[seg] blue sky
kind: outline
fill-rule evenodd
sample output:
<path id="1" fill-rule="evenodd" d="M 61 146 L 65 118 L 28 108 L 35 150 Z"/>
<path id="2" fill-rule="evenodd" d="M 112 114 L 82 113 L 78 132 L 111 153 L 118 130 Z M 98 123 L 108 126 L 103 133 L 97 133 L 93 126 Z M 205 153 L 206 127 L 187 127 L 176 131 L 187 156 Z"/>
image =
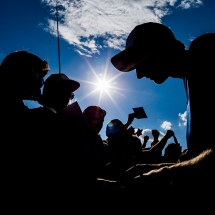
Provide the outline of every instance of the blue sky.
<path id="1" fill-rule="evenodd" d="M 81 86 L 74 94 L 82 110 L 91 105 L 98 105 L 108 112 L 101 133 L 102 138 L 106 138 L 105 129 L 107 122 L 116 117 L 123 122 L 127 121 L 128 114 L 132 112 L 134 107 L 143 107 L 148 117 L 147 119 L 135 119 L 132 126 L 143 129 L 143 135 L 151 135 L 151 129 L 156 129 L 163 133 L 168 129 L 172 129 L 183 149 L 186 149 L 186 97 L 182 80 L 170 78 L 161 85 L 157 85 L 145 78 L 137 80 L 135 70 L 129 73 L 121 73 L 112 66 L 110 58 L 125 48 L 125 40 L 129 33 L 136 25 L 151 21 L 165 24 L 172 30 L 176 38 L 185 44 L 188 50 L 191 41 L 196 37 L 207 32 L 215 32 L 215 0 L 130 0 L 77 0 L 69 1 L 58 0 L 59 18 L 61 71 L 71 78 L 80 82 Z M 0 7 L 1 20 L 0 25 L 0 63 L 6 55 L 16 50 L 25 50 L 33 53 L 48 61 L 51 69 L 48 74 L 59 73 L 58 63 L 57 32 L 55 11 L 56 1 L 48 0 L 0 0 Z M 107 91 L 96 90 L 98 81 L 104 79 L 110 83 Z M 39 106 L 33 102 L 24 102 L 31 108 Z M 204 131 L 204 125 L 199 125 Z M 171 138 L 168 142 L 175 142 Z"/>

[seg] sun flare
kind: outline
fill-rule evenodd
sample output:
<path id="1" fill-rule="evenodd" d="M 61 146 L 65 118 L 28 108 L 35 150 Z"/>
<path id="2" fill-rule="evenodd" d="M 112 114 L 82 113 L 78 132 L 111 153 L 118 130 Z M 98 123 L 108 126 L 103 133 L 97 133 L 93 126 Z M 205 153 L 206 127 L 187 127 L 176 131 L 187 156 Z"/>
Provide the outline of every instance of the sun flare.
<path id="1" fill-rule="evenodd" d="M 124 91 L 125 89 L 119 87 L 117 82 L 116 81 L 117 78 L 122 75 L 122 73 L 118 73 L 114 76 L 110 77 L 110 74 L 108 78 L 107 75 L 108 67 L 108 63 L 107 64 L 102 72 L 98 73 L 95 70 L 92 66 L 87 59 L 85 59 L 90 69 L 90 70 L 95 77 L 95 79 L 91 79 L 90 81 L 86 80 L 79 80 L 82 82 L 92 85 L 94 85 L 95 88 L 91 90 L 85 95 L 81 98 L 79 98 L 79 102 L 93 95 L 98 95 L 98 104 L 100 104 L 103 97 L 106 98 L 108 97 L 119 111 L 121 112 L 121 110 L 114 98 L 114 94 L 115 96 L 117 94 L 121 96 L 125 96 L 124 94 L 120 93 L 120 91 Z M 108 60 L 106 61 L 109 62 Z"/>
<path id="2" fill-rule="evenodd" d="M 109 87 L 110 87 L 109 83 L 107 81 L 103 80 L 99 80 L 97 84 L 96 83 L 97 87 L 97 90 L 102 91 L 106 91 L 107 92 Z"/>

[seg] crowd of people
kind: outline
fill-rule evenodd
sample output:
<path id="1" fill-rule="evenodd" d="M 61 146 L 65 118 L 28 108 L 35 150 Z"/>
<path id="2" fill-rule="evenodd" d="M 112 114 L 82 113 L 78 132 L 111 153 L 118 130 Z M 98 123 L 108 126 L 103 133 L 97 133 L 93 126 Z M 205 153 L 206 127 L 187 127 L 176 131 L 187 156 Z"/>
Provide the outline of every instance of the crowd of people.
<path id="1" fill-rule="evenodd" d="M 119 71 L 128 72 L 136 69 L 138 79 L 144 77 L 149 78 L 157 84 L 161 84 L 169 77 L 183 79 L 187 97 L 188 122 L 187 127 L 187 149 L 183 151 L 172 130 L 167 130 L 166 134 L 161 138 L 158 130 L 152 130 L 153 141 L 150 146 L 146 147 L 150 136 L 144 136 L 142 142 L 139 135 L 143 135 L 141 129 L 135 130 L 131 125 L 135 115 L 128 114 L 128 120 L 125 124 L 119 119 L 112 119 L 106 126 L 106 133 L 107 139 L 103 140 L 99 134 L 103 126 L 104 119 L 107 113 L 105 109 L 94 105 L 87 107 L 82 113 L 77 103 L 69 105 L 74 96 L 74 92 L 80 87 L 80 83 L 71 79 L 64 74 L 53 74 L 44 79 L 48 75 L 49 67 L 48 63 L 37 56 L 26 51 L 16 51 L 6 56 L 1 63 L 0 70 L 2 79 L 0 92 L 2 101 L 1 110 L 3 126 L 1 130 L 3 143 L 1 147 L 2 167 L 2 178 L 4 185 L 5 195 L 18 196 L 22 194 L 30 197 L 39 195 L 46 196 L 59 195 L 91 193 L 98 191 L 123 192 L 139 194 L 158 193 L 165 191 L 172 194 L 187 190 L 191 193 L 205 192 L 213 188 L 214 180 L 213 168 L 214 162 L 214 147 L 211 136 L 213 127 L 210 123 L 213 109 L 212 94 L 215 51 L 215 33 L 205 33 L 192 41 L 188 50 L 186 50 L 184 44 L 176 39 L 172 31 L 165 25 L 149 22 L 135 27 L 128 37 L 126 43 L 126 49 L 111 58 L 111 62 Z M 24 104 L 23 100 L 33 100 L 39 103 L 42 107 L 30 109 Z M 166 143 L 170 138 L 174 138 L 175 142 L 168 144 Z M 206 130 L 206 134 L 202 135 L 202 130 Z"/>

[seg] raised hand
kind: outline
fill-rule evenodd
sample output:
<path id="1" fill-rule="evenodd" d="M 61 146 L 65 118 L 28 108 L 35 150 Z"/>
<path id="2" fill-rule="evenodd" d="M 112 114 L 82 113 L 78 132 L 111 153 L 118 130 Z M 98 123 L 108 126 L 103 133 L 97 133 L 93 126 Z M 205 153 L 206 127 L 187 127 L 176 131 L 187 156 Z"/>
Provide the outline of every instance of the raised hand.
<path id="1" fill-rule="evenodd" d="M 169 139 L 170 138 L 174 136 L 175 135 L 173 131 L 171 130 L 167 130 L 166 135 Z"/>

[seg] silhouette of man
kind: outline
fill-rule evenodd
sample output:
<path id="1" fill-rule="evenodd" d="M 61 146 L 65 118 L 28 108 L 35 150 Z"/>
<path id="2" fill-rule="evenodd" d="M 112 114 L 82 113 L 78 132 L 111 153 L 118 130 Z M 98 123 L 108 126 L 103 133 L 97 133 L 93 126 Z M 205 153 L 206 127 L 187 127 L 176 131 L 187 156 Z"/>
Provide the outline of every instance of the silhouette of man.
<path id="1" fill-rule="evenodd" d="M 106 114 L 105 110 L 98 106 L 88 106 L 83 112 L 83 114 L 88 122 L 90 131 L 89 131 L 87 139 L 88 139 L 89 143 L 89 147 L 86 156 L 90 156 L 89 157 L 87 162 L 90 163 L 91 161 L 91 165 L 90 167 L 92 173 L 94 171 L 95 176 L 100 178 L 103 173 L 103 170 L 105 166 L 110 160 L 109 156 L 108 145 L 104 143 L 99 133 L 101 131 Z"/>
<path id="2" fill-rule="evenodd" d="M 52 74 L 45 80 L 42 96 L 40 101 L 44 107 L 41 107 L 30 110 L 34 117 L 35 124 L 34 128 L 40 124 L 40 128 L 42 132 L 35 136 L 33 142 L 37 142 L 37 146 L 34 150 L 38 150 L 38 154 L 41 158 L 37 161 L 37 165 L 39 168 L 37 175 L 44 177 L 42 181 L 38 179 L 37 182 L 43 190 L 48 190 L 51 195 L 53 187 L 55 187 L 54 192 L 60 195 L 65 192 L 62 190 L 70 190 L 75 183 L 77 189 L 80 189 L 86 185 L 88 181 L 87 179 L 83 182 L 80 180 L 84 180 L 83 174 L 90 176 L 86 172 L 84 161 L 84 148 L 87 141 L 84 141 L 85 135 L 82 131 L 81 127 L 79 124 L 79 120 L 76 115 L 62 114 L 62 110 L 68 107 L 70 101 L 74 96 L 74 92 L 80 87 L 80 83 L 67 77 L 64 73 L 59 74 Z"/>
<path id="3" fill-rule="evenodd" d="M 65 74 L 61 73 L 62 74 L 51 74 L 45 81 L 42 95 L 43 105 L 50 110 L 56 112 L 58 112 L 64 108 L 68 106 L 70 100 L 74 98 L 74 94 L 73 92 L 77 90 L 80 86 L 80 83 L 67 77 Z"/>
<path id="4" fill-rule="evenodd" d="M 106 115 L 106 111 L 101 108 L 102 107 L 96 106 L 88 106 L 83 112 L 84 115 L 89 125 L 91 132 L 97 135 L 98 135 L 101 130 L 103 126 L 104 119 Z"/>
<path id="5" fill-rule="evenodd" d="M 44 80 L 43 79 L 48 72 L 49 68 L 48 63 L 37 56 L 31 53 L 24 51 L 15 51 L 6 56 L 3 60 L 0 67 L 0 73 L 2 81 L 0 87 L 0 91 L 1 99 L 2 103 L 0 107 L 2 117 L 1 117 L 4 127 L 2 133 L 6 136 L 5 141 L 5 145 L 8 141 L 8 143 L 17 142 L 28 136 L 27 127 L 30 127 L 32 125 L 25 126 L 29 123 L 31 123 L 29 117 L 27 117 L 29 111 L 28 107 L 24 104 L 23 100 L 33 100 L 37 101 L 41 94 L 41 88 L 43 85 Z"/>
<path id="6" fill-rule="evenodd" d="M 168 77 L 179 78 L 183 79 L 187 96 L 188 125 L 187 126 L 187 140 L 189 156 L 195 158 L 180 163 L 167 168 L 152 171 L 146 174 L 142 177 L 137 176 L 134 184 L 140 189 L 140 186 L 144 184 L 144 181 L 153 178 L 157 178 L 156 182 L 163 180 L 171 182 L 176 187 L 180 190 L 181 187 L 194 191 L 206 192 L 210 189 L 214 188 L 214 179 L 213 175 L 214 163 L 214 144 L 210 135 L 200 135 L 202 130 L 201 125 L 210 125 L 213 108 L 212 97 L 213 99 L 213 86 L 214 82 L 211 71 L 214 71 L 215 45 L 215 33 L 206 33 L 194 39 L 191 43 L 188 52 L 182 48 L 174 46 L 176 41 L 173 34 L 166 26 L 156 23 L 147 23 L 138 26 L 131 32 L 127 39 L 126 49 L 112 58 L 111 61 L 115 67 L 121 71 L 126 72 L 136 69 L 137 77 L 140 78 L 144 77 L 149 78 L 157 84 L 163 83 Z M 174 50 L 169 49 L 164 46 L 160 49 L 156 50 L 153 44 L 157 41 L 162 42 L 155 37 L 165 38 L 165 34 L 170 47 Z M 208 134 L 212 134 L 213 130 L 213 126 L 207 126 L 207 130 Z M 162 53 L 161 61 L 155 57 Z M 149 62 L 153 63 L 149 68 Z M 133 38 L 133 45 L 130 43 Z M 140 184 L 136 183 L 139 179 Z M 171 38 L 166 35 L 172 35 Z M 157 48 L 163 46 L 161 44 Z M 171 53 L 172 57 L 168 55 Z"/>
<path id="7" fill-rule="evenodd" d="M 17 111 L 27 110 L 28 108 L 24 105 L 23 100 L 33 100 L 37 101 L 41 94 L 41 90 L 40 90 L 43 85 L 44 80 L 43 79 L 47 73 L 49 69 L 47 62 L 42 60 L 37 56 L 31 53 L 24 51 L 15 51 L 6 56 L 3 60 L 0 67 L 0 72 L 2 80 L 0 93 L 1 95 L 1 99 L 4 104 L 5 105 L 1 105 L 1 109 L 11 114 L 16 113 L 17 116 Z"/>
<path id="8" fill-rule="evenodd" d="M 212 113 L 212 106 L 210 102 L 212 98 L 212 92 L 213 80 L 210 75 L 211 68 L 214 68 L 213 62 L 215 45 L 214 33 L 203 35 L 193 41 L 190 45 L 189 51 L 186 51 L 184 46 L 180 41 L 176 40 L 174 35 L 170 29 L 166 26 L 158 23 L 153 23 L 149 22 L 136 26 L 129 35 L 126 42 L 126 49 L 114 56 L 111 60 L 112 64 L 119 70 L 123 72 L 128 72 L 134 69 L 136 69 L 137 78 L 140 79 L 144 77 L 149 78 L 157 84 L 163 83 L 168 77 L 179 78 L 183 80 L 187 96 L 187 110 L 188 114 L 187 137 L 187 141 L 190 157 L 194 157 L 200 153 L 205 149 L 210 148 L 210 140 L 209 135 L 198 135 L 201 131 L 201 125 L 207 125 Z M 207 74 L 202 75 L 202 71 L 207 72 Z M 204 113 L 204 116 L 200 116 L 200 113 Z"/>
<path id="9" fill-rule="evenodd" d="M 80 84 L 74 80 L 70 79 L 64 74 L 52 74 L 48 77 L 44 83 L 43 91 L 40 99 L 40 103 L 44 106 L 37 108 L 31 109 L 30 111 L 34 117 L 35 124 L 40 124 L 40 129 L 47 132 L 42 133 L 42 138 L 39 134 L 34 138 L 42 139 L 42 142 L 47 143 L 44 146 L 48 143 L 46 142 L 61 141 L 63 137 L 67 137 L 60 132 L 66 133 L 66 128 L 71 129 L 75 126 L 71 126 L 77 124 L 73 118 L 61 116 L 59 113 L 62 109 L 67 107 L 71 98 L 72 100 L 74 96 L 74 91 L 80 87 Z M 55 138 L 60 137 L 61 139 L 59 140 Z M 58 134 L 61 133 L 61 135 Z"/>
<path id="10" fill-rule="evenodd" d="M 32 129 L 34 122 L 29 114 L 29 110 L 22 100 L 38 100 L 41 94 L 41 88 L 43 85 L 43 79 L 49 69 L 47 62 L 33 54 L 25 51 L 15 51 L 6 56 L 1 63 L 0 70 L 2 81 L 0 88 L 1 99 L 2 103 L 0 108 L 1 112 L 1 121 L 3 125 L 2 132 L 2 139 L 5 143 L 1 144 L 2 172 L 2 179 L 6 193 L 12 195 L 23 193 L 30 192 L 31 179 L 35 177 L 34 173 L 31 171 L 34 165 L 37 161 L 33 159 L 35 154 L 34 147 L 32 140 L 36 134 L 40 132 L 38 124 L 36 130 Z"/>

